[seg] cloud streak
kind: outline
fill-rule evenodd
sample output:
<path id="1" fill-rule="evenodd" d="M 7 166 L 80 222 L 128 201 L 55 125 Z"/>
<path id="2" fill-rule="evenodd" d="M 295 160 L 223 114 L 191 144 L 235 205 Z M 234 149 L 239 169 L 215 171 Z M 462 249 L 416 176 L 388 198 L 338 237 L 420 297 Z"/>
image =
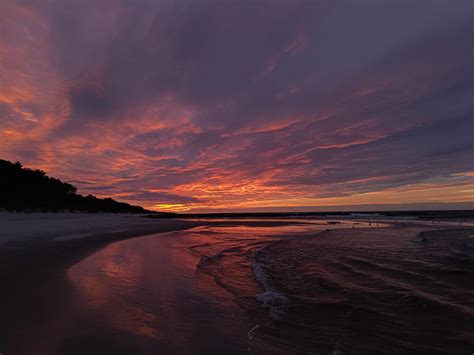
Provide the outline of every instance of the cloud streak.
<path id="1" fill-rule="evenodd" d="M 160 2 L 150 1 L 84 2 L 64 1 L 0 3 L 0 153 L 4 159 L 21 160 L 25 165 L 41 168 L 63 179 L 76 182 L 81 192 L 113 197 L 152 208 L 178 210 L 200 210 L 329 205 L 359 203 L 460 202 L 473 201 L 473 120 L 474 78 L 471 39 L 474 32 L 471 1 L 458 1 L 455 7 L 443 2 L 426 1 L 377 3 L 285 1 L 224 2 L 214 1 L 192 1 Z"/>

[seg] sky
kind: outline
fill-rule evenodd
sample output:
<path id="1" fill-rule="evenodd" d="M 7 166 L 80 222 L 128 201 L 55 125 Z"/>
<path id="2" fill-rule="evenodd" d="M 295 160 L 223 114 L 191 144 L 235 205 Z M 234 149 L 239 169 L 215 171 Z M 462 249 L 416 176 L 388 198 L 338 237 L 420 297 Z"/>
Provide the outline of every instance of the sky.
<path id="1" fill-rule="evenodd" d="M 474 53 L 474 2 L 461 0 L 397 1 L 238 0 L 94 1 L 51 0 L 26 1 L 0 0 L 0 158 L 45 170 L 50 175 L 74 184 L 82 194 L 93 194 L 164 211 L 200 211 L 311 210 L 317 207 L 422 203 L 428 208 L 444 203 L 474 203 Z"/>

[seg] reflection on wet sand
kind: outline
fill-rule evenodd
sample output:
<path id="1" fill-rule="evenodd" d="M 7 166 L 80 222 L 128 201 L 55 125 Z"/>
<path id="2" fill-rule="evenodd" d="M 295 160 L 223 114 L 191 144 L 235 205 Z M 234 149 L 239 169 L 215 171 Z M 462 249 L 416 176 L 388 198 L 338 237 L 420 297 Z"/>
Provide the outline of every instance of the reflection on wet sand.
<path id="1" fill-rule="evenodd" d="M 11 300 L 12 307 L 3 307 L 4 315 L 18 331 L 11 332 L 5 348 L 16 354 L 80 355 L 85 354 L 242 354 L 293 353 L 304 354 L 354 354 L 412 352 L 448 353 L 452 348 L 461 353 L 472 343 L 473 290 L 471 281 L 474 271 L 472 250 L 474 230 L 466 228 L 451 233 L 452 223 L 431 225 L 415 222 L 400 222 L 294 219 L 248 220 L 224 220 L 188 230 L 152 235 L 113 243 L 79 260 L 62 275 L 24 279 L 24 286 L 16 289 L 20 300 Z M 418 234 L 436 228 L 435 234 Z M 31 299 L 31 289 L 37 290 L 37 295 Z M 21 310 L 14 305 L 25 305 Z"/>
<path id="2" fill-rule="evenodd" d="M 122 343 L 122 349 L 138 349 L 138 354 L 150 351 L 169 351 L 173 353 L 200 353 L 198 349 L 215 352 L 221 349 L 233 353 L 247 353 L 247 332 L 254 325 L 244 310 L 255 309 L 257 314 L 261 308 L 254 296 L 262 291 L 252 272 L 251 264 L 254 253 L 263 247 L 281 239 L 299 237 L 327 229 L 330 225 L 323 221 L 292 221 L 261 221 L 260 227 L 253 226 L 222 223 L 216 226 L 198 227 L 190 230 L 144 237 L 115 243 L 88 257 L 71 268 L 68 274 L 82 308 L 78 316 L 78 327 L 72 332 L 73 336 L 65 342 L 65 350 L 72 351 L 68 344 L 91 343 L 103 348 L 109 341 Z M 351 228 L 351 223 L 344 223 L 337 227 Z M 101 333 L 100 342 L 93 340 Z"/>
<path id="3" fill-rule="evenodd" d="M 84 307 L 81 318 L 89 325 L 79 327 L 75 332 L 75 338 L 90 342 L 98 334 L 108 333 L 109 341 L 122 343 L 124 349 L 134 349 L 138 354 L 156 351 L 187 354 L 228 348 L 235 349 L 235 353 L 245 351 L 247 326 L 246 322 L 234 323 L 233 319 L 240 316 L 241 310 L 232 303 L 222 301 L 222 297 L 213 294 L 213 289 L 208 287 L 210 283 L 200 278 L 196 281 L 196 265 L 199 259 L 188 250 L 186 232 L 176 232 L 165 235 L 150 236 L 113 244 L 79 263 L 70 269 L 69 276 Z M 206 288 L 201 285 L 207 283 Z"/>

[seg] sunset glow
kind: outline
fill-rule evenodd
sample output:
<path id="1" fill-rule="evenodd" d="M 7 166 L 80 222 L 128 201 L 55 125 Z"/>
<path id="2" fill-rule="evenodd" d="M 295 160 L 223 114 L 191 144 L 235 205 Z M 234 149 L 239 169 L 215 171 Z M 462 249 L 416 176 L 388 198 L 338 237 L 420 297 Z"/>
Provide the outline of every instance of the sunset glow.
<path id="1" fill-rule="evenodd" d="M 313 1 L 200 2 L 94 1 L 63 2 L 55 1 L 28 2 L 0 1 L 0 158 L 23 163 L 76 185 L 80 193 L 112 198 L 160 211 L 237 211 L 281 208 L 310 210 L 314 206 L 474 202 L 474 154 L 472 16 L 472 1 L 459 1 L 456 6 L 443 2 L 336 3 Z"/>

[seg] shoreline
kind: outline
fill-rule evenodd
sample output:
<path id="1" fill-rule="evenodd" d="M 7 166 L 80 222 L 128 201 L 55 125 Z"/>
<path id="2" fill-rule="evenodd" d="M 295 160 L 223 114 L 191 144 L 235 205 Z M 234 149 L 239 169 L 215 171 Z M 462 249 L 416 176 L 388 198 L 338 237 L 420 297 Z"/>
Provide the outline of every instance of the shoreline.
<path id="1" fill-rule="evenodd" d="M 0 265 L 5 265 L 0 270 L 0 281 L 11 273 L 27 272 L 33 268 L 37 262 L 41 262 L 41 267 L 47 264 L 56 264 L 72 262 L 67 259 L 79 260 L 91 253 L 114 242 L 150 235 L 194 228 L 201 226 L 230 226 L 239 225 L 251 227 L 283 226 L 292 224 L 292 222 L 284 221 L 261 221 L 229 220 L 217 221 L 207 220 L 197 221 L 177 219 L 160 219 L 148 220 L 141 215 L 124 216 L 134 218 L 137 225 L 126 224 L 110 227 L 110 231 L 105 226 L 94 230 L 93 228 L 88 229 L 86 220 L 84 230 L 68 230 L 63 233 L 52 231 L 50 225 L 47 233 L 32 233 L 41 235 L 39 237 L 23 236 L 5 238 L 6 232 L 0 233 Z M 21 224 L 29 224 L 27 218 Z M 121 215 L 112 215 L 112 217 L 121 217 Z M 23 215 L 22 217 L 31 217 L 31 215 Z"/>
<path id="2" fill-rule="evenodd" d="M 27 354 L 35 353 L 35 349 L 30 349 L 24 339 L 34 339 L 31 343 L 40 344 L 48 339 L 48 334 L 42 334 L 42 329 L 29 329 L 29 325 L 21 322 L 26 319 L 35 319 L 34 324 L 41 324 L 43 319 L 50 323 L 51 314 L 62 314 L 61 310 L 74 308 L 74 292 L 67 278 L 67 272 L 72 265 L 115 242 L 157 234 L 189 229 L 201 226 L 225 226 L 240 225 L 252 227 L 279 226 L 287 225 L 292 223 L 281 221 L 190 221 L 166 219 L 168 220 L 145 220 L 148 224 L 120 231 L 104 232 L 103 228 L 90 232 L 86 236 L 62 238 L 56 234 L 44 235 L 39 238 L 22 238 L 18 241 L 8 240 L 0 246 L 0 282 L 4 291 L 0 295 L 0 313 L 3 317 L 0 321 L 0 352 L 4 353 Z M 31 215 L 23 215 L 19 217 L 31 217 Z M 116 219 L 121 215 L 114 215 Z M 74 230 L 73 236 L 77 235 Z"/>
<path id="3" fill-rule="evenodd" d="M 67 270 L 76 263 L 110 244 L 118 241 L 150 235 L 188 229 L 202 225 L 201 223 L 176 220 L 167 220 L 152 226 L 102 234 L 95 234 L 89 237 L 65 240 L 52 239 L 37 241 L 26 241 L 10 246 L 0 248 L 0 282 L 3 292 L 0 293 L 0 312 L 2 316 L 0 322 L 0 353 L 30 354 L 35 353 L 35 349 L 29 349 L 27 339 L 36 339 L 35 343 L 47 341 L 48 334 L 42 334 L 40 329 L 30 329 L 28 325 L 21 322 L 21 320 L 32 318 L 37 320 L 36 324 L 41 324 L 41 320 L 49 320 L 50 314 L 60 314 L 62 308 L 73 307 L 74 294 L 67 279 Z"/>
<path id="4" fill-rule="evenodd" d="M 152 225 L 143 226 L 134 229 L 95 234 L 80 238 L 41 238 L 37 240 L 23 240 L 19 243 L 10 244 L 5 247 L 0 247 L 0 262 L 2 266 L 0 273 L 0 282 L 6 292 L 0 293 L 0 312 L 2 316 L 0 323 L 0 353 L 18 353 L 17 345 L 34 336 L 37 344 L 38 337 L 47 341 L 48 336 L 37 329 L 29 329 L 17 319 L 27 319 L 30 314 L 40 319 L 49 319 L 50 314 L 61 314 L 61 307 L 69 308 L 74 307 L 74 291 L 66 278 L 69 267 L 110 244 L 118 241 L 141 237 L 148 235 L 188 229 L 200 226 L 219 226 L 242 225 L 251 227 L 292 225 L 291 222 L 277 221 L 253 221 L 237 220 L 215 221 L 203 220 L 205 221 L 175 220 L 156 220 Z M 357 239 L 360 233 L 386 233 L 392 231 L 405 235 L 413 233 L 412 238 L 423 232 L 440 231 L 447 229 L 454 229 L 453 226 L 431 225 L 421 223 L 404 228 L 391 223 L 381 222 L 389 225 L 373 229 L 365 228 L 348 229 L 336 228 L 301 237 L 278 241 L 269 245 L 263 249 L 281 248 L 290 245 L 297 245 L 314 243 L 321 238 L 336 237 L 329 239 L 336 240 L 345 235 Z M 256 349 L 267 346 L 260 343 L 262 331 L 266 331 L 265 324 L 257 324 L 251 332 L 250 343 L 259 343 Z M 19 354 L 31 354 L 35 349 L 29 349 L 27 344 L 22 344 L 23 350 Z M 457 230 L 472 230 L 466 226 Z M 413 242 L 413 246 L 420 245 Z M 34 323 L 41 324 L 40 320 Z"/>
<path id="5" fill-rule="evenodd" d="M 10 280 L 28 276 L 29 273 L 34 273 L 38 272 L 42 269 L 65 269 L 75 263 L 102 248 L 114 242 L 148 235 L 189 229 L 202 225 L 202 223 L 176 220 L 169 220 L 153 226 L 144 227 L 116 232 L 93 234 L 86 238 L 60 239 L 50 238 L 38 241 L 32 240 L 23 241 L 9 245 L 0 247 L 0 263 L 3 267 L 0 270 L 0 283 L 4 284 Z M 0 294 L 0 305 L 2 298 Z"/>

